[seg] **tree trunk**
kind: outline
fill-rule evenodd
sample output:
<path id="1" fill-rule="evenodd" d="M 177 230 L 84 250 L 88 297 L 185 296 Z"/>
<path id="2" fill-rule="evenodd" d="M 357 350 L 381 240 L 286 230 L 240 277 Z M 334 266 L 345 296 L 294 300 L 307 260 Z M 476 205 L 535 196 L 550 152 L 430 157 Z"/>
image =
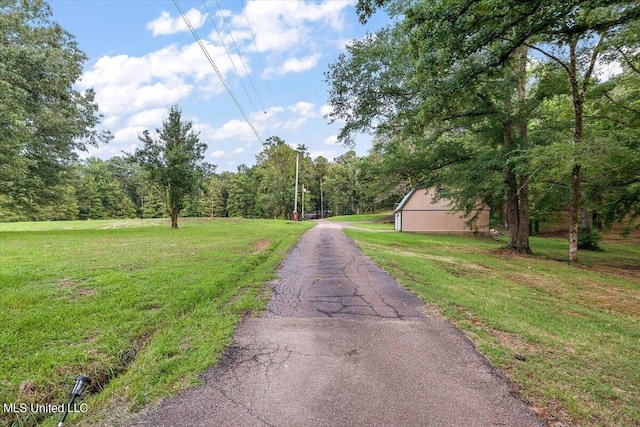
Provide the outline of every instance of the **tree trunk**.
<path id="1" fill-rule="evenodd" d="M 505 171 L 506 199 L 505 209 L 507 226 L 509 231 L 509 248 L 516 250 L 518 249 L 518 237 L 519 235 L 518 230 L 520 222 L 518 215 L 518 198 L 516 177 L 512 170 L 507 167 Z"/>
<path id="2" fill-rule="evenodd" d="M 578 38 L 570 42 L 569 47 L 569 63 L 566 68 L 568 72 L 572 91 L 573 104 L 574 110 L 574 128 L 573 143 L 576 148 L 581 142 L 583 134 L 583 113 L 584 101 L 588 90 L 590 78 L 595 68 L 597 58 L 604 41 L 604 37 L 600 36 L 598 43 L 593 51 L 588 69 L 585 73 L 581 88 L 578 81 L 578 67 L 577 54 Z M 569 249 L 569 262 L 575 262 L 578 260 L 578 238 L 580 206 L 580 182 L 581 164 L 575 163 L 573 167 L 572 176 L 572 194 L 570 218 Z"/>
<path id="3" fill-rule="evenodd" d="M 519 221 L 517 241 L 517 246 L 516 250 L 520 253 L 532 254 L 529 243 L 530 228 L 529 219 L 529 192 L 528 186 L 529 174 L 523 174 L 520 178 L 522 182 L 519 189 L 519 204 L 518 219 Z"/>
<path id="4" fill-rule="evenodd" d="M 573 168 L 572 181 L 572 196 L 570 218 L 569 249 L 569 262 L 575 262 L 578 260 L 578 242 L 579 222 L 580 200 L 580 172 L 581 166 L 576 164 Z"/>
<path id="5" fill-rule="evenodd" d="M 171 215 L 171 228 L 174 229 L 178 229 L 178 211 L 175 209 L 174 208 L 171 212 L 170 217 Z"/>
<path id="6" fill-rule="evenodd" d="M 323 185 L 322 187 L 323 181 L 321 177 L 320 182 L 320 195 L 321 213 L 321 218 L 324 219 L 324 202 L 323 189 Z"/>
<path id="7" fill-rule="evenodd" d="M 602 230 L 602 221 L 597 211 L 593 210 L 595 211 L 592 211 L 592 225 L 595 226 L 598 230 Z M 601 201 L 600 201 L 601 203 L 603 202 Z"/>
<path id="8" fill-rule="evenodd" d="M 518 97 L 518 104 L 516 112 L 516 116 L 518 132 L 518 148 L 526 148 L 528 137 L 528 114 L 526 104 L 527 62 L 528 47 L 522 46 L 515 51 L 515 58 L 516 62 L 515 69 L 517 77 L 517 82 L 516 89 Z M 519 175 L 518 185 L 518 217 L 519 223 L 517 252 L 529 254 L 532 253 L 529 242 L 530 229 L 529 218 L 529 173 L 523 173 Z"/>

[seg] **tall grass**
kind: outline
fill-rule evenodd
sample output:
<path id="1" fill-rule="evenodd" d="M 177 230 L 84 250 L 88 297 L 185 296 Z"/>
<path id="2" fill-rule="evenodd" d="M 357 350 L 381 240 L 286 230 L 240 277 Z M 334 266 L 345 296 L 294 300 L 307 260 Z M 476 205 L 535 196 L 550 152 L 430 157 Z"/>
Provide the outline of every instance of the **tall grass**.
<path id="1" fill-rule="evenodd" d="M 89 413 L 70 416 L 69 421 L 86 425 L 115 424 L 132 412 L 198 381 L 198 374 L 214 364 L 225 345 L 229 343 L 235 326 L 245 313 L 263 308 L 269 296 L 264 283 L 273 276 L 275 268 L 287 251 L 311 224 L 297 224 L 281 221 L 237 220 L 183 220 L 180 230 L 171 230 L 168 225 L 146 221 L 93 221 L 64 223 L 3 224 L 0 230 L 0 325 L 0 402 L 15 403 L 59 404 L 67 401 L 75 376 L 82 374 L 94 380 L 86 398 Z M 4 412 L 0 412 L 0 424 L 9 425 L 54 425 L 60 415 Z"/>
<path id="2" fill-rule="evenodd" d="M 506 373 L 520 395 L 546 422 L 580 426 L 640 426 L 640 257 L 640 246 L 629 241 L 603 241 L 604 252 L 580 253 L 584 263 L 577 266 L 560 261 L 565 257 L 566 240 L 533 238 L 531 243 L 538 256 L 518 256 L 500 249 L 503 243 L 486 238 L 366 232 L 345 230 L 364 251 L 408 288 L 425 300 L 432 311 L 443 314 L 463 330 L 495 365 Z"/>

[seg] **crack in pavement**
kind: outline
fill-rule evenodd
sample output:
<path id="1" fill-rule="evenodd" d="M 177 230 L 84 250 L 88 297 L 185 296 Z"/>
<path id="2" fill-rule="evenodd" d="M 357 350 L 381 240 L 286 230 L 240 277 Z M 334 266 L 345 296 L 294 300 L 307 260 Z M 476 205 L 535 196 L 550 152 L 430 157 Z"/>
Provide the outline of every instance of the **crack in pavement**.
<path id="1" fill-rule="evenodd" d="M 269 316 L 294 317 L 325 317 L 356 318 L 361 317 L 382 319 L 409 319 L 416 320 L 422 318 L 423 303 L 411 293 L 399 287 L 395 281 L 364 255 L 346 235 L 331 228 L 317 226 L 304 236 L 281 267 L 278 273 L 281 279 L 270 283 L 274 293 L 268 305 Z M 358 297 L 348 299 L 342 296 Z"/>
<path id="2" fill-rule="evenodd" d="M 424 303 L 405 289 L 362 253 L 338 226 L 320 220 L 318 225 L 307 232 L 290 252 L 278 271 L 280 278 L 268 283 L 274 292 L 262 317 L 247 318 L 236 330 L 234 345 L 226 350 L 218 366 L 202 375 L 205 385 L 187 390 L 140 417 L 135 426 L 266 426 L 275 427 L 298 426 L 476 426 L 509 425 L 525 427 L 544 426 L 518 398 L 501 373 L 479 354 L 467 338 L 448 323 L 435 316 L 423 316 Z"/>

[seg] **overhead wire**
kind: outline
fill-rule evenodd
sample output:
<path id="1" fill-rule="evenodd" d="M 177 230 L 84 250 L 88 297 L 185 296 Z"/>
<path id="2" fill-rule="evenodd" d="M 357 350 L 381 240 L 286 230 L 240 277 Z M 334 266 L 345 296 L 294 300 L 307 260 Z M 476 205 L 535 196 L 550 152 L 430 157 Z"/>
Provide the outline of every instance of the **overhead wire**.
<path id="1" fill-rule="evenodd" d="M 247 77 L 252 87 L 258 101 L 265 115 L 272 133 L 273 135 L 273 127 L 270 120 L 265 107 L 252 80 L 251 76 L 233 35 L 233 33 L 222 11 L 222 9 L 218 0 L 216 0 L 216 3 L 220 12 L 221 17 L 226 27 L 232 42 L 243 66 Z M 248 24 L 250 33 L 253 35 L 243 4 L 243 13 Z M 206 8 L 205 0 L 202 1 Z"/>
<path id="2" fill-rule="evenodd" d="M 248 17 L 246 13 L 246 8 L 245 1 L 241 0 L 243 14 L 247 23 L 252 40 L 255 49 L 257 54 L 258 59 L 262 68 L 263 72 L 265 72 L 266 68 L 262 60 L 262 56 L 258 48 L 256 39 Z M 275 102 L 275 97 L 268 81 L 266 81 L 267 89 L 268 87 L 271 97 L 272 101 Z"/>
<path id="3" fill-rule="evenodd" d="M 223 37 L 216 24 L 209 9 L 204 0 L 201 1 L 203 5 L 218 37 L 229 59 L 237 77 L 246 95 L 254 110 L 258 113 L 259 109 L 255 104 L 246 86 L 240 73 Z M 231 37 L 241 62 L 244 66 L 245 72 L 251 83 L 258 98 L 258 101 L 260 101 L 252 81 L 251 81 L 249 73 L 241 54 L 232 36 Z M 267 127 L 262 116 L 257 114 L 257 117 L 265 128 Z M 223 16 L 223 20 L 227 26 L 227 27 L 231 36 L 231 31 Z M 222 11 L 218 3 L 218 8 L 222 15 Z M 272 132 L 273 134 L 273 129 L 269 126 Z"/>
<path id="4" fill-rule="evenodd" d="M 225 81 L 223 76 L 219 69 L 213 60 L 206 47 L 200 38 L 182 9 L 177 0 L 173 0 L 173 2 L 201 49 L 212 67 L 215 71 L 223 85 L 229 94 L 246 121 L 261 144 L 264 144 L 257 130 L 253 124 L 249 119 L 244 109 L 231 89 Z"/>

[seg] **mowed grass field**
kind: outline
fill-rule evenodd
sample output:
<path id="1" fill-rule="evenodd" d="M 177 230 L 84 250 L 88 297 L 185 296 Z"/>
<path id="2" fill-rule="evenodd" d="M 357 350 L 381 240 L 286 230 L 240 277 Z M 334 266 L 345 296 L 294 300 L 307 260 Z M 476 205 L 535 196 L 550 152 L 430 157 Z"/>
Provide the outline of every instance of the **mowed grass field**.
<path id="1" fill-rule="evenodd" d="M 198 220 L 180 219 L 181 230 L 171 230 L 167 220 L 92 221 L 0 224 L 0 404 L 61 404 L 67 402 L 76 376 L 85 374 L 94 382 L 81 401 L 87 404 L 88 412 L 73 414 L 66 420 L 73 425 L 114 425 L 127 419 L 128 414 L 197 382 L 197 375 L 216 363 L 225 345 L 230 344 L 234 328 L 246 313 L 262 309 L 270 295 L 265 285 L 288 250 L 313 223 L 232 219 Z M 61 414 L 10 413 L 2 407 L 0 425 L 29 426 L 39 424 L 56 426 Z"/>
<path id="2" fill-rule="evenodd" d="M 361 249 L 406 287 L 423 299 L 432 315 L 444 316 L 465 332 L 479 351 L 508 376 L 509 380 L 524 401 L 551 426 L 640 426 L 640 238 L 626 239 L 612 235 L 602 241 L 603 252 L 580 252 L 581 264 L 571 265 L 563 261 L 567 256 L 567 240 L 555 238 L 531 238 L 534 256 L 520 256 L 500 249 L 506 243 L 484 237 L 382 233 L 345 229 L 345 233 L 355 240 Z"/>
<path id="3" fill-rule="evenodd" d="M 198 373 L 214 365 L 243 315 L 262 308 L 270 295 L 265 285 L 288 249 L 312 223 L 252 220 L 182 220 L 180 231 L 170 230 L 167 220 L 92 221 L 0 224 L 0 403 L 66 403 L 76 375 L 87 375 L 95 382 L 83 399 L 90 412 L 71 415 L 68 425 L 126 425 L 130 413 L 198 382 Z M 640 239 L 609 236 L 602 242 L 603 252 L 582 252 L 580 265 L 566 264 L 566 239 L 532 238 L 533 256 L 518 256 L 500 249 L 504 243 L 487 238 L 368 232 L 344 229 L 364 251 L 425 301 L 430 313 L 451 319 L 499 369 L 506 373 L 517 392 L 550 426 L 640 426 Z M 0 425 L 56 425 L 61 415 L 13 414 L 0 411 Z M 375 217 L 357 219 L 376 222 Z"/>

